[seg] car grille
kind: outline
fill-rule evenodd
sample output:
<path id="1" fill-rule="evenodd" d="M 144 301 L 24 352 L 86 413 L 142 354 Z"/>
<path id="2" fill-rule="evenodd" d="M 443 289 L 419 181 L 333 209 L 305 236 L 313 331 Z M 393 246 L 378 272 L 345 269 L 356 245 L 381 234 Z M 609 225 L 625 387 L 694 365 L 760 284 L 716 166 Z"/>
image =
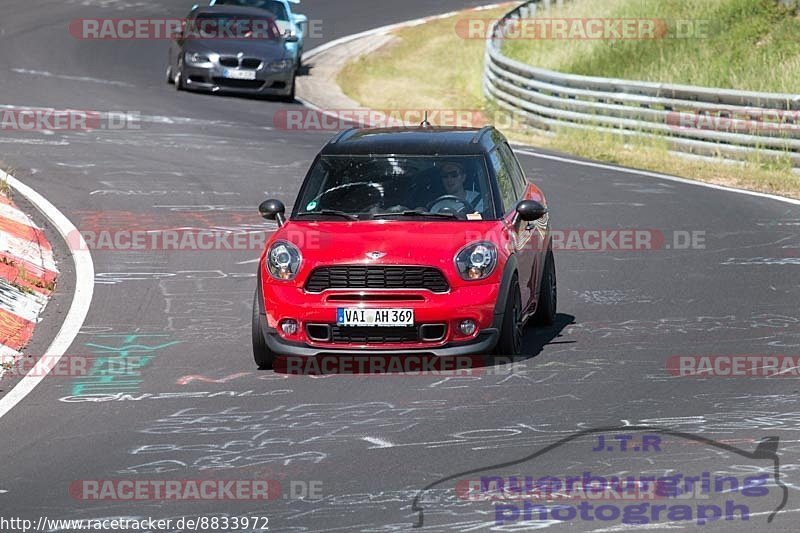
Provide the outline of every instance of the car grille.
<path id="1" fill-rule="evenodd" d="M 419 338 L 418 328 L 414 327 L 355 327 L 331 326 L 331 342 L 338 343 L 373 343 L 375 344 L 388 343 L 418 342 Z"/>
<path id="2" fill-rule="evenodd" d="M 440 270 L 430 267 L 398 266 L 341 266 L 319 268 L 313 271 L 306 283 L 306 290 L 313 293 L 317 293 L 327 289 L 426 289 L 436 293 L 441 293 L 449 291 L 449 284 Z"/>
<path id="3" fill-rule="evenodd" d="M 248 69 L 256 69 L 260 68 L 262 61 L 257 58 L 243 58 L 241 61 L 241 67 Z"/>
<path id="4" fill-rule="evenodd" d="M 219 64 L 225 67 L 236 68 L 240 67 L 248 69 L 257 69 L 261 67 L 262 63 L 262 59 L 249 57 L 240 59 L 234 56 L 224 56 L 219 59 Z"/>
<path id="5" fill-rule="evenodd" d="M 264 80 L 240 80 L 217 77 L 213 77 L 213 82 L 217 85 L 222 88 L 247 89 L 256 90 L 261 88 L 264 84 Z"/>

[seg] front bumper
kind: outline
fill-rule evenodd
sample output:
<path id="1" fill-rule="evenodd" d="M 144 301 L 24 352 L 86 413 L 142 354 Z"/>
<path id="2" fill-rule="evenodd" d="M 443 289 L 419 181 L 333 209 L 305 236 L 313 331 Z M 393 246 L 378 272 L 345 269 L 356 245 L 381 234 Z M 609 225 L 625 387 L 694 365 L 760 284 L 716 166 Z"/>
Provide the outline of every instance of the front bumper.
<path id="1" fill-rule="evenodd" d="M 287 95 L 291 93 L 292 85 L 294 78 L 294 69 L 292 68 L 277 72 L 269 71 L 262 67 L 256 71 L 256 80 L 239 80 L 224 77 L 224 70 L 237 70 L 220 66 L 206 67 L 189 66 L 185 65 L 182 73 L 187 89 L 232 93 L 258 95 Z"/>
<path id="2" fill-rule="evenodd" d="M 271 280 L 262 285 L 261 331 L 265 333 L 265 342 L 274 353 L 284 355 L 314 356 L 327 353 L 392 354 L 431 354 L 443 356 L 485 354 L 491 351 L 498 342 L 502 315 L 497 303 L 500 286 L 494 283 L 455 288 L 443 294 L 411 289 L 393 292 L 384 290 L 355 291 L 351 289 L 326 290 L 321 293 L 311 293 L 291 284 L 276 283 Z M 371 328 L 349 328 L 337 326 L 337 309 L 342 307 L 390 308 L 409 308 L 414 310 L 414 325 L 419 334 L 411 339 L 395 335 L 396 331 L 373 338 L 374 331 L 368 334 L 368 342 L 361 333 Z M 350 331 L 324 338 L 312 334 L 311 329 L 326 324 L 330 328 Z M 457 325 L 465 319 L 474 320 L 478 329 L 471 335 L 463 335 Z M 294 320 L 299 324 L 295 334 L 285 334 L 279 327 L 284 320 Z M 422 335 L 424 326 L 444 327 L 443 335 Z M 368 301 L 343 301 L 341 299 L 358 295 Z M 395 337 L 391 343 L 388 337 Z"/>
<path id="3" fill-rule="evenodd" d="M 425 348 L 382 348 L 378 349 L 364 346 L 332 345 L 324 347 L 310 345 L 306 343 L 288 341 L 282 338 L 275 329 L 261 329 L 265 332 L 265 340 L 270 350 L 276 354 L 288 356 L 305 357 L 313 357 L 333 354 L 356 353 L 360 355 L 373 356 L 390 355 L 397 356 L 432 355 L 440 357 L 449 357 L 473 355 L 486 355 L 493 350 L 499 339 L 499 330 L 492 328 L 485 329 L 474 338 L 464 342 L 451 342 L 440 346 Z"/>

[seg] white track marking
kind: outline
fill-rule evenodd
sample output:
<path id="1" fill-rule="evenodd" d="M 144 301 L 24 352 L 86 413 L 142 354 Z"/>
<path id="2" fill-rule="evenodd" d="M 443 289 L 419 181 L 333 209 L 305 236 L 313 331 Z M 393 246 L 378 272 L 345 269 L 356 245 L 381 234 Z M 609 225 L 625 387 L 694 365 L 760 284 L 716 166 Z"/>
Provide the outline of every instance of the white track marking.
<path id="1" fill-rule="evenodd" d="M 362 440 L 366 441 L 372 444 L 375 444 L 377 448 L 390 448 L 395 446 L 390 442 L 379 438 L 373 437 L 363 437 Z"/>
<path id="2" fill-rule="evenodd" d="M 686 184 L 704 187 L 729 192 L 764 198 L 791 204 L 796 205 L 800 205 L 800 200 L 784 197 L 777 195 L 746 190 L 703 182 L 649 171 L 632 169 L 588 161 L 577 160 L 566 157 L 545 154 L 524 149 L 515 148 L 514 152 L 534 157 L 583 166 L 597 168 L 618 172 L 650 177 Z"/>
<path id="3" fill-rule="evenodd" d="M 58 362 L 73 342 L 84 322 L 91 304 L 94 286 L 94 267 L 90 251 L 83 238 L 71 221 L 50 202 L 30 187 L 4 172 L 0 170 L 0 179 L 5 181 L 39 210 L 58 231 L 67 244 L 75 266 L 75 288 L 72 302 L 59 331 L 43 355 L 29 374 L 22 378 L 0 401 L 0 419 L 4 416 L 27 396 L 46 376 Z"/>
<path id="4" fill-rule="evenodd" d="M 304 52 L 303 57 L 304 61 L 309 59 L 327 50 L 346 43 L 362 38 L 379 34 L 386 34 L 398 29 L 420 25 L 435 20 L 450 17 L 458 14 L 466 10 L 457 10 L 438 15 L 430 16 L 399 23 L 383 26 L 362 32 L 339 38 L 321 45 L 311 50 Z M 470 9 L 478 11 L 499 7 L 510 4 L 508 2 L 502 2 Z"/>

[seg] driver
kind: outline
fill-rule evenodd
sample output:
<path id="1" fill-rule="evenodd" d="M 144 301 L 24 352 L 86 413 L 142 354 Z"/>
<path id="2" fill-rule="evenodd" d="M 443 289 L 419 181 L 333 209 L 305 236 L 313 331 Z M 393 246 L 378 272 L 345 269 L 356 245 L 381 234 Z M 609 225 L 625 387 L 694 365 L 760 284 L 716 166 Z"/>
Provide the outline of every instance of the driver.
<path id="1" fill-rule="evenodd" d="M 481 194 L 473 190 L 467 191 L 463 188 L 466 178 L 464 167 L 461 163 L 449 161 L 443 164 L 441 168 L 441 178 L 443 187 L 446 195 L 454 196 L 469 203 L 475 212 L 481 212 L 483 209 L 483 203 Z"/>

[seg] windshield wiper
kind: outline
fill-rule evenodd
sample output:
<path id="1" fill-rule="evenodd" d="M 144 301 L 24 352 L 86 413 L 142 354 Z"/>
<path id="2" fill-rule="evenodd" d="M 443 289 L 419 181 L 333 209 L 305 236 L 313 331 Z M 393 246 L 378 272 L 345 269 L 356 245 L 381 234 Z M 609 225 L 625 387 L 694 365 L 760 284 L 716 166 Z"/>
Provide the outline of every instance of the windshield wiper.
<path id="1" fill-rule="evenodd" d="M 346 212 L 335 210 L 324 209 L 317 211 L 312 211 L 300 212 L 295 216 L 318 215 L 338 216 L 350 220 L 358 221 L 358 217 Z"/>
<path id="2" fill-rule="evenodd" d="M 451 218 L 458 218 L 455 212 L 441 212 L 437 213 L 420 210 L 405 210 L 407 211 L 395 212 L 379 213 L 371 216 L 373 219 L 378 218 L 383 218 L 395 216 L 413 216 Z"/>

